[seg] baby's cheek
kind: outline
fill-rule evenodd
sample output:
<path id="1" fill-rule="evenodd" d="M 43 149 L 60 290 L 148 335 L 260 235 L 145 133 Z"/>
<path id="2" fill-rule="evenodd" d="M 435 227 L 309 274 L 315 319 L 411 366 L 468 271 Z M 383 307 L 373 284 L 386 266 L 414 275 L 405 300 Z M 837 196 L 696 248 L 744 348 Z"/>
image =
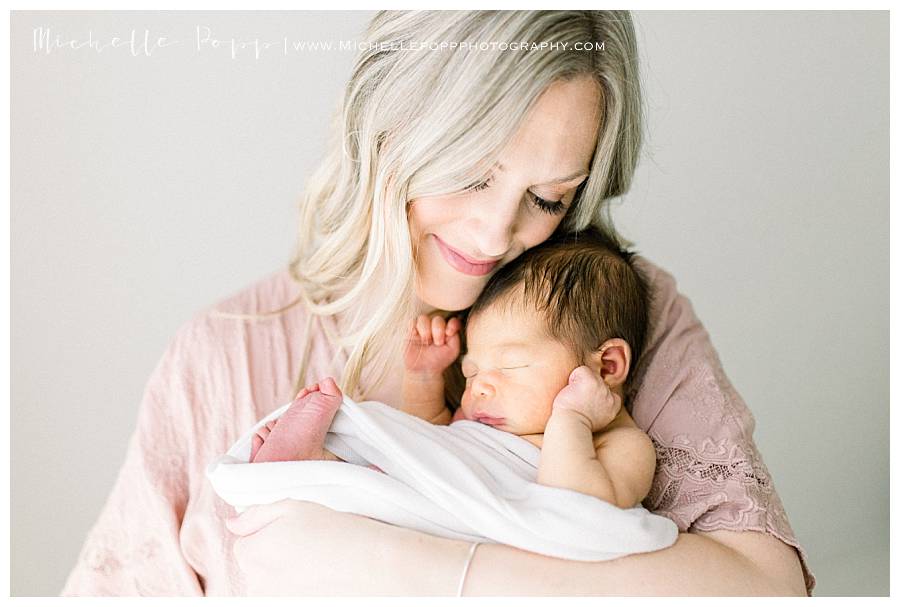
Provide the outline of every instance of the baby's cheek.
<path id="1" fill-rule="evenodd" d="M 470 406 L 470 399 L 471 401 L 470 393 L 467 387 L 461 398 L 460 402 L 460 406 L 454 416 L 454 421 L 461 418 L 464 419 L 468 419 L 471 407 Z"/>
<path id="2" fill-rule="evenodd" d="M 451 420 L 451 424 L 457 421 L 461 420 L 465 420 L 470 419 L 466 415 L 462 407 L 460 406 L 454 414 Z"/>

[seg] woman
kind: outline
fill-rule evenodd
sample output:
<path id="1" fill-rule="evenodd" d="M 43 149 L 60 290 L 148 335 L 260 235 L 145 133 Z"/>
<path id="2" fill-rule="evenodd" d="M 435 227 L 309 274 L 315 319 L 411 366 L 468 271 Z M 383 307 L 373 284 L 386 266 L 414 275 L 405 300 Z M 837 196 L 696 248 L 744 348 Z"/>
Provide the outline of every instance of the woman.
<path id="1" fill-rule="evenodd" d="M 254 422 L 293 397 L 301 387 L 329 374 L 341 378 L 341 388 L 354 398 L 399 403 L 403 326 L 420 312 L 463 310 L 471 305 L 493 270 L 560 230 L 573 231 L 594 224 L 616 238 L 606 201 L 628 190 L 641 146 L 641 104 L 633 23 L 627 11 L 464 11 L 460 12 L 381 12 L 370 23 L 333 132 L 330 154 L 309 183 L 302 206 L 298 249 L 288 271 L 273 274 L 191 320 L 179 331 L 149 382 L 124 467 L 65 587 L 63 594 L 453 594 L 463 581 L 466 594 L 805 594 L 816 584 L 752 438 L 755 419 L 725 377 L 708 336 L 669 274 L 642 257 L 655 294 L 651 335 L 628 405 L 635 422 L 653 438 L 659 456 L 653 490 L 643 505 L 676 521 L 682 533 L 670 549 L 597 563 L 563 561 L 496 544 L 481 545 L 472 557 L 468 543 L 439 538 L 308 503 L 288 501 L 249 509 L 238 518 L 221 502 L 204 479 L 204 467 Z M 308 432 L 311 451 L 320 448 L 333 411 L 322 411 Z M 514 40 L 560 44 L 525 50 L 490 45 Z M 486 47 L 431 48 L 443 42 L 487 42 Z M 453 403 L 461 391 L 448 381 L 448 400 Z M 593 50 L 574 50 L 586 42 L 594 43 Z"/>

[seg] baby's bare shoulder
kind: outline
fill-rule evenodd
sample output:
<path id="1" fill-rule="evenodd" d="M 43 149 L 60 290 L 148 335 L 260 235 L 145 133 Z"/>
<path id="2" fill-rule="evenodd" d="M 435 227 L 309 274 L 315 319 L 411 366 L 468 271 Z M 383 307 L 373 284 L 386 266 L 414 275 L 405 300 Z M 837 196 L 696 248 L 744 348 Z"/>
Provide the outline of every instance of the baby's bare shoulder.
<path id="1" fill-rule="evenodd" d="M 626 443 L 632 442 L 644 444 L 650 443 L 652 448 L 652 444 L 647 434 L 639 428 L 625 408 L 623 407 L 614 419 L 604 428 L 593 435 L 595 448 L 599 449 L 604 446 L 609 445 L 611 441 Z"/>

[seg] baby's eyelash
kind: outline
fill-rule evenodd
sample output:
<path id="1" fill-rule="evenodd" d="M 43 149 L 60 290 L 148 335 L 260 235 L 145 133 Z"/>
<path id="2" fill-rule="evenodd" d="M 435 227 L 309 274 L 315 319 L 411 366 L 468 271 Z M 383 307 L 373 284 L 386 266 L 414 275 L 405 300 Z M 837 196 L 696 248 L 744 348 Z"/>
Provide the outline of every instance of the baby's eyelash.
<path id="1" fill-rule="evenodd" d="M 529 191 L 528 193 L 532 199 L 532 203 L 541 211 L 551 215 L 563 213 L 566 209 L 566 205 L 559 201 L 551 201 L 541 198 Z M 490 184 L 491 178 L 487 179 L 467 187 L 465 191 L 477 192 L 488 188 Z"/>
<path id="2" fill-rule="evenodd" d="M 518 366 L 498 367 L 498 369 L 503 370 L 519 369 L 528 367 L 530 365 L 516 365 Z M 472 373 L 468 374 L 463 373 L 463 377 L 468 380 L 472 378 L 479 373 L 477 371 Z"/>

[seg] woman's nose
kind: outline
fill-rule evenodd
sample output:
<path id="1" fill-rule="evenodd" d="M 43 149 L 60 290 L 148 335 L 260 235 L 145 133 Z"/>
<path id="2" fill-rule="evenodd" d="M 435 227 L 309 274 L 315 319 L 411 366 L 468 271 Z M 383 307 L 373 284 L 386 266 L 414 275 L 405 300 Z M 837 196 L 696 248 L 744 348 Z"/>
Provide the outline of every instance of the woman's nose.
<path id="1" fill-rule="evenodd" d="M 472 224 L 472 237 L 478 249 L 477 253 L 486 257 L 497 258 L 502 257 L 510 250 L 517 223 L 520 199 L 515 197 L 511 194 L 497 194 L 498 198 L 491 200 L 482 199 L 472 202 L 475 207 L 482 207 L 475 210 L 475 220 Z"/>

